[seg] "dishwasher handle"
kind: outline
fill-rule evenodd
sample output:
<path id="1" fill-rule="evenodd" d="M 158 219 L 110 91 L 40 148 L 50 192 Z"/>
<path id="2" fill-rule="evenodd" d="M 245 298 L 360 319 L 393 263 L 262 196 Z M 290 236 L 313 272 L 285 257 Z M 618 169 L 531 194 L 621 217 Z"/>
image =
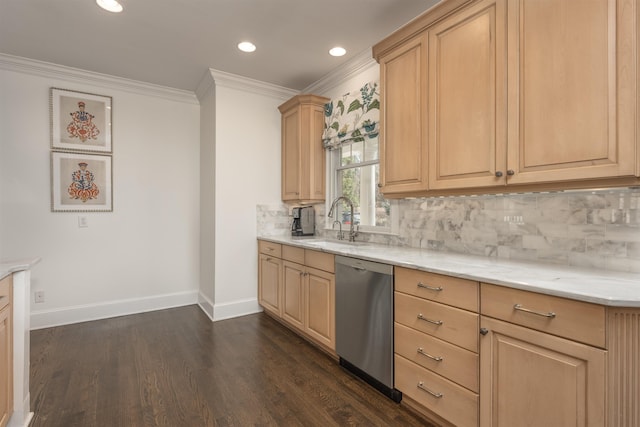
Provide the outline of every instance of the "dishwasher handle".
<path id="1" fill-rule="evenodd" d="M 341 265 L 350 267 L 360 272 L 365 271 L 371 271 L 373 272 L 391 276 L 393 275 L 393 266 L 391 265 L 376 262 L 355 258 L 347 257 L 339 255 L 335 255 L 335 266 Z"/>

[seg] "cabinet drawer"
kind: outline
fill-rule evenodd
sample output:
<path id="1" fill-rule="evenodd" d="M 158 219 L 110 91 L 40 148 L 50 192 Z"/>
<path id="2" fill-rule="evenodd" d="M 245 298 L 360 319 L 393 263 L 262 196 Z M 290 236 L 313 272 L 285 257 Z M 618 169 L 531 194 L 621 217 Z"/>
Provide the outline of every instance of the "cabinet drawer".
<path id="1" fill-rule="evenodd" d="M 277 243 L 268 242 L 268 241 L 259 240 L 259 252 L 279 258 L 281 258 L 282 250 L 282 245 Z"/>
<path id="2" fill-rule="evenodd" d="M 289 261 L 299 264 L 304 264 L 305 260 L 305 254 L 304 250 L 305 249 L 287 245 L 282 245 L 282 258 Z"/>
<path id="3" fill-rule="evenodd" d="M 12 296 L 12 275 L 8 275 L 0 281 L 0 310 L 5 307 L 11 302 Z"/>
<path id="4" fill-rule="evenodd" d="M 478 312 L 478 302 L 479 286 L 478 282 L 459 278 L 398 267 L 395 271 L 395 290 L 423 298 L 454 306 L 468 310 Z"/>
<path id="5" fill-rule="evenodd" d="M 317 251 L 305 249 L 305 264 L 306 266 L 333 273 L 335 272 L 334 258 L 333 254 Z"/>
<path id="6" fill-rule="evenodd" d="M 395 387 L 406 395 L 456 426 L 463 427 L 469 426 L 478 427 L 478 395 L 398 355 L 395 355 Z"/>
<path id="7" fill-rule="evenodd" d="M 397 323 L 395 323 L 394 328 L 395 352 L 409 360 L 477 393 L 479 389 L 478 377 L 479 361 L 478 354 L 451 344 L 429 335 L 420 332 Z"/>
<path id="8" fill-rule="evenodd" d="M 481 314 L 509 322 L 588 344 L 605 348 L 605 307 L 599 305 L 499 286 L 482 283 L 481 288 Z"/>
<path id="9" fill-rule="evenodd" d="M 474 352 L 478 352 L 479 318 L 478 314 L 401 293 L 395 291 L 395 318 L 396 322 L 439 338 L 462 347 Z"/>

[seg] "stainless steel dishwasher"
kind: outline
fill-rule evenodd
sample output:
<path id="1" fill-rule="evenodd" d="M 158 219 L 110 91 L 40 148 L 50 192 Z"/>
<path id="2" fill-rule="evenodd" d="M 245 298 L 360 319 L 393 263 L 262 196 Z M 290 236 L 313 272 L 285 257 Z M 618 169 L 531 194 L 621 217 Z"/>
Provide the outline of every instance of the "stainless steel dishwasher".
<path id="1" fill-rule="evenodd" d="M 340 359 L 340 365 L 358 376 L 396 402 L 401 401 L 402 393 L 393 388 L 393 266 L 364 260 L 335 255 L 336 301 L 336 351 Z"/>

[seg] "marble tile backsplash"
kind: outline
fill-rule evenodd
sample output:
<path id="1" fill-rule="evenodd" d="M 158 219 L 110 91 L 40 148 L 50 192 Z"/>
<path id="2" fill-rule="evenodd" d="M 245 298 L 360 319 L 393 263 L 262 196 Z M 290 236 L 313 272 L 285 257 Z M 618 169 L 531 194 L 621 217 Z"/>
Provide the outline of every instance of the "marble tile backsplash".
<path id="1" fill-rule="evenodd" d="M 476 255 L 623 271 L 640 272 L 640 188 L 619 188 L 587 191 L 466 196 L 398 200 L 399 226 L 392 236 L 362 233 L 359 240 Z M 258 205 L 258 232 L 263 235 L 278 232 L 283 235 L 288 233 L 290 221 L 288 206 L 282 205 Z M 316 205 L 317 225 L 324 219 L 324 205 Z M 318 227 L 320 236 L 328 233 Z"/>

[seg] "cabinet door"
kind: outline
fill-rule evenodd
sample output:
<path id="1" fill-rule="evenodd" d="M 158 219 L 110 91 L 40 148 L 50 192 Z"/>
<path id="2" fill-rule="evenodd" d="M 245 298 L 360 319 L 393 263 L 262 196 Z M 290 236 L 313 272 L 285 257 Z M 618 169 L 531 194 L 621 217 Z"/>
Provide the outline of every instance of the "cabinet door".
<path id="1" fill-rule="evenodd" d="M 306 280 L 307 288 L 305 300 L 306 313 L 305 326 L 305 330 L 310 336 L 330 349 L 335 350 L 335 278 L 334 274 L 307 267 L 307 273 Z"/>
<path id="2" fill-rule="evenodd" d="M 594 427 L 604 425 L 605 403 L 605 369 L 606 351 L 483 316 L 480 325 L 489 331 L 481 339 L 480 365 L 480 393 L 482 397 L 480 405 L 481 427 L 496 426 L 504 427 L 521 426 L 587 426 Z"/>
<path id="3" fill-rule="evenodd" d="M 309 153 L 308 157 L 309 161 L 309 166 L 305 168 L 303 161 L 303 170 L 308 175 L 306 179 L 306 186 L 307 190 L 303 188 L 303 195 L 302 199 L 310 201 L 325 201 L 325 178 L 326 174 L 325 161 L 325 151 L 322 141 L 322 135 L 324 127 L 324 108 L 321 103 L 320 105 L 309 105 L 309 111 L 310 117 L 308 121 L 307 131 L 309 136 L 309 142 L 308 147 Z"/>
<path id="4" fill-rule="evenodd" d="M 301 160 L 300 143 L 301 132 L 300 125 L 300 112 L 298 108 L 292 108 L 282 114 L 281 122 L 282 142 L 282 151 L 281 155 L 282 161 L 282 200 L 300 200 L 300 183 L 301 177 L 300 164 Z"/>
<path id="5" fill-rule="evenodd" d="M 635 77 L 636 63 L 635 2 L 627 0 L 599 0 L 595 1 L 567 0 L 514 0 L 509 2 L 508 19 L 508 87 L 509 106 L 508 153 L 509 183 L 531 183 L 634 175 L 634 164 L 636 84 Z"/>
<path id="6" fill-rule="evenodd" d="M 292 262 L 283 261 L 283 300 L 282 315 L 283 319 L 299 329 L 304 329 L 304 282 L 305 274 L 303 266 Z"/>
<path id="7" fill-rule="evenodd" d="M 502 185 L 506 184 L 506 54 L 506 15 L 505 0 L 484 0 L 445 19 L 429 30 L 429 189 L 439 189 Z"/>
<path id="8" fill-rule="evenodd" d="M 426 79 L 427 71 L 427 34 L 420 34 L 380 59 L 381 97 L 380 177 L 383 194 L 422 191 L 428 188 L 426 132 L 427 128 L 426 101 L 427 91 Z"/>
<path id="9" fill-rule="evenodd" d="M 11 306 L 9 305 L 0 311 L 0 426 L 6 426 L 13 410 L 13 363 L 11 310 Z"/>
<path id="10" fill-rule="evenodd" d="M 259 263 L 259 304 L 265 309 L 279 316 L 281 315 L 280 305 L 281 289 L 281 278 L 282 260 L 264 254 L 260 254 Z"/>

